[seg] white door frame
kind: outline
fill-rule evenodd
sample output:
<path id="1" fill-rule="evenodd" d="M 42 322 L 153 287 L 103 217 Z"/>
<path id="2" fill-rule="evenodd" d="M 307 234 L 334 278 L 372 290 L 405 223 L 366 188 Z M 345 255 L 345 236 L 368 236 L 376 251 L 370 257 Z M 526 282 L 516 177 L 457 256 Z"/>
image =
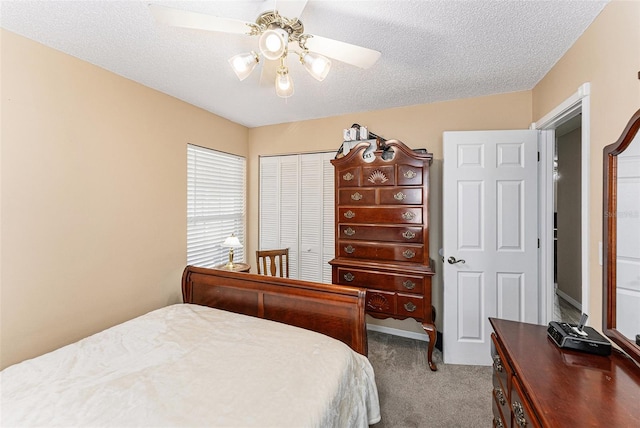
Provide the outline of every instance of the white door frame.
<path id="1" fill-rule="evenodd" d="M 540 139 L 539 192 L 539 215 L 540 257 L 539 269 L 540 293 L 540 318 L 541 324 L 545 324 L 552 320 L 554 311 L 554 297 L 550 286 L 553 282 L 553 256 L 554 252 L 553 243 L 553 181 L 552 177 L 555 133 L 555 129 L 560 125 L 581 113 L 581 229 L 582 237 L 581 242 L 582 312 L 589 313 L 589 260 L 588 256 L 589 240 L 589 200 L 590 178 L 590 82 L 581 85 L 576 92 L 538 121 L 531 124 L 531 129 L 548 130 L 553 132 L 543 133 Z"/>

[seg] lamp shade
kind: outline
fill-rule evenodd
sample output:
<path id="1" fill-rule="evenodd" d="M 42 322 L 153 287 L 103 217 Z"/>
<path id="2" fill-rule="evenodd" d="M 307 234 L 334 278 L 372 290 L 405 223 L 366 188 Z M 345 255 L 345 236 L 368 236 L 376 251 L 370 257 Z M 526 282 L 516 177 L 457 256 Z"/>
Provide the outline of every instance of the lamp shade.
<path id="1" fill-rule="evenodd" d="M 279 28 L 275 28 L 266 31 L 260 36 L 259 45 L 260 50 L 264 57 L 270 60 L 275 60 L 282 57 L 286 50 L 288 42 L 288 33 L 283 29 Z"/>
<path id="2" fill-rule="evenodd" d="M 327 75 L 331 67 L 331 61 L 326 57 L 316 53 L 306 51 L 300 54 L 300 60 L 305 68 L 313 77 L 319 81 L 323 81 Z"/>
<path id="3" fill-rule="evenodd" d="M 222 245 L 223 247 L 236 248 L 240 248 L 243 246 L 242 245 L 237 237 L 232 234 L 232 235 L 225 239 L 225 240 Z"/>
<path id="4" fill-rule="evenodd" d="M 294 91 L 294 86 L 287 67 L 280 67 L 277 72 L 275 83 L 276 89 L 276 94 L 280 97 L 287 98 L 293 95 Z"/>
<path id="5" fill-rule="evenodd" d="M 228 61 L 239 79 L 241 81 L 247 78 L 255 68 L 259 62 L 259 56 L 255 52 L 251 51 L 252 52 L 242 53 L 231 57 Z"/>

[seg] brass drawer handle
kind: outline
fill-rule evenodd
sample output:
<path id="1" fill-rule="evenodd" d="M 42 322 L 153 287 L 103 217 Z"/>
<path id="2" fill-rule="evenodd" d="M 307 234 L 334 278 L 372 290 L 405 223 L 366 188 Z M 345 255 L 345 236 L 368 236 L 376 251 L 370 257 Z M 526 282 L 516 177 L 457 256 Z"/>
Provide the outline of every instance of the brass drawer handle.
<path id="1" fill-rule="evenodd" d="M 405 199 L 407 195 L 402 192 L 397 192 L 399 193 L 394 194 L 394 199 L 401 201 Z"/>
<path id="2" fill-rule="evenodd" d="M 503 392 L 501 388 L 497 387 L 493 389 L 500 404 L 503 406 L 506 404 L 506 400 Z"/>
<path id="3" fill-rule="evenodd" d="M 494 420 L 495 424 L 497 428 L 504 428 L 504 425 L 500 417 L 496 416 L 495 415 Z"/>
<path id="4" fill-rule="evenodd" d="M 402 253 L 405 258 L 409 259 L 414 257 L 416 253 L 414 251 L 410 250 L 406 250 Z"/>
<path id="5" fill-rule="evenodd" d="M 416 177 L 417 175 L 417 173 L 416 172 L 412 170 L 407 170 L 409 171 L 405 171 L 403 175 L 404 175 L 405 178 L 412 179 Z"/>
<path id="6" fill-rule="evenodd" d="M 355 248 L 353 246 L 349 245 L 346 247 L 344 247 L 345 252 L 349 254 L 352 254 L 355 250 Z"/>
<path id="7" fill-rule="evenodd" d="M 344 213 L 344 217 L 348 218 L 349 219 L 354 218 L 356 214 L 352 211 L 350 210 Z"/>
<path id="8" fill-rule="evenodd" d="M 355 192 L 355 193 L 351 195 L 351 199 L 355 201 L 360 201 L 363 197 L 363 195 L 357 192 Z"/>
<path id="9" fill-rule="evenodd" d="M 355 276 L 350 272 L 348 272 L 343 276 L 346 281 L 351 282 L 355 279 Z"/>
<path id="10" fill-rule="evenodd" d="M 500 358 L 498 355 L 494 355 L 493 357 L 492 355 L 493 361 L 493 365 L 494 369 L 498 372 L 503 372 L 503 366 Z"/>
<path id="11" fill-rule="evenodd" d="M 410 290 L 414 289 L 416 284 L 410 280 L 404 280 L 402 284 L 406 289 Z"/>
<path id="12" fill-rule="evenodd" d="M 343 179 L 346 181 L 351 181 L 354 177 L 355 176 L 351 173 L 349 172 L 343 175 Z"/>
<path id="13" fill-rule="evenodd" d="M 416 214 L 412 212 L 406 212 L 402 213 L 402 218 L 405 220 L 413 220 L 416 216 Z"/>
<path id="14" fill-rule="evenodd" d="M 409 312 L 412 312 L 416 310 L 417 306 L 411 302 L 408 302 L 404 304 L 404 308 Z"/>
<path id="15" fill-rule="evenodd" d="M 411 239 L 415 238 L 416 234 L 413 232 L 409 230 L 408 230 L 404 232 L 403 231 L 402 236 L 407 239 Z"/>
<path id="16" fill-rule="evenodd" d="M 518 426 L 523 427 L 523 428 L 527 426 L 527 422 L 525 416 L 523 407 L 521 403 L 515 400 L 512 404 L 515 420 Z"/>
<path id="17" fill-rule="evenodd" d="M 348 228 L 344 230 L 344 234 L 348 236 L 353 236 L 356 232 L 355 230 L 350 227 L 348 227 Z"/>

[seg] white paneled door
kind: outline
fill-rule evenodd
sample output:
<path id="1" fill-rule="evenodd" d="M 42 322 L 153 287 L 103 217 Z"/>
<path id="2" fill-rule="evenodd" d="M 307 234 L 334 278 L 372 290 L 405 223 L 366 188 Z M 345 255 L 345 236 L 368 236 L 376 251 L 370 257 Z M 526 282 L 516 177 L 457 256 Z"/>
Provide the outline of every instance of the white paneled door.
<path id="1" fill-rule="evenodd" d="M 474 131 L 444 132 L 443 137 L 443 250 L 444 262 L 443 355 L 445 364 L 491 365 L 489 316 L 538 324 L 538 239 L 537 130 L 516 130 L 511 131 Z"/>

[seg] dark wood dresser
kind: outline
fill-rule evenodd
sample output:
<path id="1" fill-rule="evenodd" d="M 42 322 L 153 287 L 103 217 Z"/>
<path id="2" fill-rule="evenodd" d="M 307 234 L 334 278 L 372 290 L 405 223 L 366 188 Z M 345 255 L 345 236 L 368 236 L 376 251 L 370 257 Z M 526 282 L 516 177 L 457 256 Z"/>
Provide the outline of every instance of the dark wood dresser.
<path id="1" fill-rule="evenodd" d="M 493 381 L 493 427 L 640 427 L 640 367 L 627 356 L 616 350 L 609 356 L 601 356 L 558 348 L 547 336 L 545 326 L 489 318 L 494 330 L 492 335 Z"/>
<path id="2" fill-rule="evenodd" d="M 428 360 L 431 370 L 437 370 L 431 359 L 436 336 L 431 300 L 431 279 L 434 274 L 430 263 L 428 243 L 429 171 L 432 155 L 425 150 L 414 151 L 399 141 L 377 139 L 355 146 L 346 156 L 331 161 L 335 168 L 336 230 L 335 258 L 330 263 L 332 267 L 332 283 L 367 288 L 366 303 L 367 313 L 376 318 L 417 319 L 429 335 Z M 372 141 L 375 145 L 375 151 L 367 151 Z"/>

